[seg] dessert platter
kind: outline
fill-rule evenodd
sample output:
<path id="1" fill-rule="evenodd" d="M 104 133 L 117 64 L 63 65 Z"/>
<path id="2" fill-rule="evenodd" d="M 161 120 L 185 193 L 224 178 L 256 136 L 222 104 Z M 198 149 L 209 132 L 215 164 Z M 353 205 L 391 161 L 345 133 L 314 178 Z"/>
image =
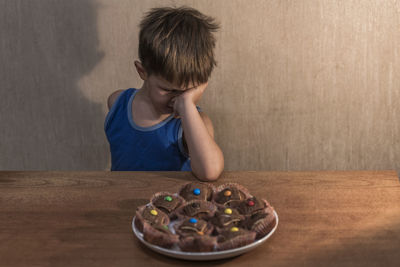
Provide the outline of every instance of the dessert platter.
<path id="1" fill-rule="evenodd" d="M 157 252 L 170 257 L 189 260 L 213 260 L 227 258 L 239 255 L 253 249 L 266 241 L 276 230 L 278 223 L 278 216 L 275 210 L 266 200 L 252 194 L 244 187 L 235 183 L 226 183 L 216 187 L 208 183 L 192 182 L 184 185 L 177 193 L 165 192 L 159 192 L 153 195 L 148 204 L 138 207 L 132 222 L 132 228 L 135 235 L 144 245 Z"/>

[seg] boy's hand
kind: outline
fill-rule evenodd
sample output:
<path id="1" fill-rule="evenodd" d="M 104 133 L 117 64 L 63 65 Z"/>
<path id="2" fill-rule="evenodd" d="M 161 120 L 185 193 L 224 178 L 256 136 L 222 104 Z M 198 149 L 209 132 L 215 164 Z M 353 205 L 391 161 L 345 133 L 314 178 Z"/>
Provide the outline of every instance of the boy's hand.
<path id="1" fill-rule="evenodd" d="M 171 106 L 173 107 L 174 111 L 174 116 L 181 116 L 184 112 L 184 111 L 188 106 L 193 105 L 195 106 L 196 104 L 201 98 L 208 84 L 207 82 L 196 87 L 187 90 L 178 96 L 174 97 L 171 101 Z"/>

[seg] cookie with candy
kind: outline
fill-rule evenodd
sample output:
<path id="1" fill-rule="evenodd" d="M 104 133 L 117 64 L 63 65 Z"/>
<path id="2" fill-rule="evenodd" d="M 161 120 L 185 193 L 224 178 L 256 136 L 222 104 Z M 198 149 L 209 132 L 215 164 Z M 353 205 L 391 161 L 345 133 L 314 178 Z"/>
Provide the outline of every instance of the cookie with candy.
<path id="1" fill-rule="evenodd" d="M 212 232 L 214 228 L 212 224 L 204 220 L 195 218 L 193 217 L 188 217 L 188 218 L 180 220 L 174 225 L 175 231 L 178 234 L 182 237 L 187 236 L 199 236 L 210 235 Z"/>
<path id="2" fill-rule="evenodd" d="M 184 217 L 195 217 L 201 219 L 208 219 L 213 217 L 217 209 L 217 207 L 212 202 L 201 200 L 194 200 L 187 202 L 181 206 L 181 207 L 176 210 L 176 215 L 181 218 Z"/>
<path id="3" fill-rule="evenodd" d="M 185 199 L 187 201 L 195 200 L 199 200 L 210 201 L 212 197 L 214 190 L 214 186 L 208 183 L 194 182 L 190 182 L 192 183 L 188 183 L 181 187 L 179 191 L 179 195 Z"/>
<path id="4" fill-rule="evenodd" d="M 249 212 L 245 216 L 245 220 L 242 221 L 240 225 L 245 228 L 252 231 L 256 232 L 257 234 L 256 238 L 260 238 L 264 236 L 270 232 L 276 223 L 276 218 L 273 212 L 273 208 L 266 200 L 262 199 L 261 201 L 256 200 L 254 205 L 250 206 L 250 209 L 243 208 L 241 212 Z M 245 204 L 242 206 L 245 207 Z"/>
<path id="5" fill-rule="evenodd" d="M 212 219 L 213 224 L 215 225 L 218 230 L 221 229 L 228 227 L 239 226 L 241 223 L 245 218 L 245 216 L 241 215 L 236 209 L 228 207 L 223 206 L 219 206 L 217 211 Z"/>
<path id="6" fill-rule="evenodd" d="M 143 227 L 145 222 L 152 226 L 159 225 L 168 225 L 170 222 L 169 216 L 165 213 L 151 204 L 148 204 L 137 208 L 136 213 L 136 214 L 135 224 L 139 231 L 143 232 Z"/>
<path id="7" fill-rule="evenodd" d="M 165 192 L 159 192 L 155 194 L 154 194 L 150 201 L 154 206 L 161 210 L 169 216 L 172 217 L 175 210 L 182 205 L 185 201 L 182 197 L 175 193 Z"/>
<path id="8" fill-rule="evenodd" d="M 237 203 L 251 197 L 251 196 L 247 189 L 240 185 L 235 183 L 227 183 L 221 185 L 217 187 L 213 195 L 213 201 L 219 204 L 226 206 L 233 207 L 237 205 Z"/>

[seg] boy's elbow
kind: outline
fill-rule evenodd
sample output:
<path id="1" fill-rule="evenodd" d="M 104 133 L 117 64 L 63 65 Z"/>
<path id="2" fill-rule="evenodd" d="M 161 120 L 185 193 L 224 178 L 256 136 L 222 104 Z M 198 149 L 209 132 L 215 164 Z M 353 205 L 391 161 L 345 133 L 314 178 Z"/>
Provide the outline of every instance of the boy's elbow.
<path id="1" fill-rule="evenodd" d="M 198 179 L 205 182 L 210 182 L 218 180 L 219 176 L 220 177 L 224 167 L 224 165 L 223 163 L 218 166 L 214 166 L 210 168 L 205 169 L 202 171 L 193 171 L 193 172 Z"/>
<path id="2" fill-rule="evenodd" d="M 203 176 L 198 176 L 197 178 L 202 181 L 207 182 L 211 182 L 215 181 L 220 177 L 220 173 L 218 174 L 207 174 Z"/>

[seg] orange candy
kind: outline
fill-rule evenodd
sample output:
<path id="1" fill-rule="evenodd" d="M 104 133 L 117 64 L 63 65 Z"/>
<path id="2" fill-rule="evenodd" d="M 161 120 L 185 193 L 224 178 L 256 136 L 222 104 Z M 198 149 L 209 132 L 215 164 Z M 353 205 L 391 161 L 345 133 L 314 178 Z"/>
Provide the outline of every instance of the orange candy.
<path id="1" fill-rule="evenodd" d="M 224 192 L 224 196 L 228 196 L 226 197 L 231 196 L 231 191 L 227 190 Z"/>

